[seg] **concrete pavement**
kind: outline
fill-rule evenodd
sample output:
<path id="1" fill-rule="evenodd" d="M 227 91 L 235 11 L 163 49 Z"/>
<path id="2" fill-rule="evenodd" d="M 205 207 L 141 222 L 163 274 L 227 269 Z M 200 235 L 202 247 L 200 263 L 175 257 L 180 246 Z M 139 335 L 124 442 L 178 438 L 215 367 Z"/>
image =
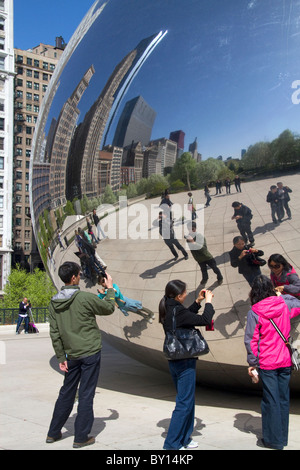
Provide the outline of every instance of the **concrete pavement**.
<path id="1" fill-rule="evenodd" d="M 151 451 L 151 455 L 162 450 L 164 440 L 174 406 L 175 391 L 169 374 L 144 365 L 118 352 L 104 341 L 100 377 L 94 403 L 95 421 L 91 435 L 96 436 L 96 444 L 81 450 L 104 450 L 109 455 L 122 455 L 121 451 Z M 75 405 L 63 431 L 63 439 L 53 444 L 46 444 L 45 440 L 58 392 L 63 380 L 52 347 L 47 326 L 40 325 L 40 333 L 28 335 L 22 334 L 16 336 L 13 327 L 1 327 L 0 332 L 1 363 L 0 368 L 1 381 L 0 436 L 0 448 L 8 450 L 72 450 L 74 419 L 77 411 Z M 188 452 L 196 462 L 198 450 L 262 450 L 256 446 L 257 439 L 261 434 L 260 395 L 243 394 L 198 387 L 196 393 L 196 411 L 194 439 L 200 443 L 198 449 Z M 300 450 L 300 404 L 298 398 L 293 397 L 291 401 L 289 445 L 286 450 Z"/>

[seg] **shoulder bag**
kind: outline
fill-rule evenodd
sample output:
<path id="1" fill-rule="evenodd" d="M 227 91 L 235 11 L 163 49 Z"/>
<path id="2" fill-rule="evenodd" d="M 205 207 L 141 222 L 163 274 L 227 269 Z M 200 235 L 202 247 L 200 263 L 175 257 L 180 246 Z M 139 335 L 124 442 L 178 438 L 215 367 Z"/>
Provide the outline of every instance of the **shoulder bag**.
<path id="1" fill-rule="evenodd" d="M 164 355 L 170 360 L 176 360 L 194 358 L 208 353 L 210 348 L 198 329 L 192 328 L 176 328 L 176 307 L 173 309 L 172 330 L 166 332 L 163 348 Z"/>
<path id="2" fill-rule="evenodd" d="M 282 339 L 289 350 L 291 357 L 291 358 L 293 365 L 293 369 L 297 370 L 298 372 L 300 369 L 300 355 L 298 350 L 294 345 L 292 339 L 290 338 L 289 337 L 290 341 L 285 338 L 285 337 L 274 321 L 271 318 L 270 321 Z"/>

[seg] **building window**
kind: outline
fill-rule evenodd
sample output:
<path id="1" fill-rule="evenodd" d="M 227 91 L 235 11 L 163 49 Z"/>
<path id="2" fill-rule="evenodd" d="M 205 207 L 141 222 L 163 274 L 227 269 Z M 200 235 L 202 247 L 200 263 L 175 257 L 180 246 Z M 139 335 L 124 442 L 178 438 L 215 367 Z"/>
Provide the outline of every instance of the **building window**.
<path id="1" fill-rule="evenodd" d="M 32 81 L 27 81 L 26 83 L 26 87 L 30 89 L 32 89 Z"/>
<path id="2" fill-rule="evenodd" d="M 4 157 L 0 157 L 0 170 L 3 170 L 4 168 Z"/>
<path id="3" fill-rule="evenodd" d="M 5 70 L 5 59 L 4 57 L 0 57 L 0 70 L 4 70 L 3 71 Z"/>
<path id="4" fill-rule="evenodd" d="M 4 138 L 0 137 L 0 150 L 4 150 Z"/>
<path id="5" fill-rule="evenodd" d="M 0 131 L 4 131 L 5 126 L 5 122 L 4 118 L 0 118 Z"/>
<path id="6" fill-rule="evenodd" d="M 26 76 L 28 77 L 32 77 L 32 70 L 31 69 L 27 69 L 26 72 Z"/>
<path id="7" fill-rule="evenodd" d="M 0 195 L 0 209 L 3 209 L 4 201 L 4 196 L 2 195 Z"/>
<path id="8" fill-rule="evenodd" d="M 27 65 L 32 66 L 32 58 L 27 57 Z"/>

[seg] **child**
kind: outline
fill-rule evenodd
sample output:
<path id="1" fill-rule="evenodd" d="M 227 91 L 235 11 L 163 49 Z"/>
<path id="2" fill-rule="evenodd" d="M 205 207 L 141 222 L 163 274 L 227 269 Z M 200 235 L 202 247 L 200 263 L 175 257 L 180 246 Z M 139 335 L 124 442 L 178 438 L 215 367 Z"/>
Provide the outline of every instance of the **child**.
<path id="1" fill-rule="evenodd" d="M 144 318 L 151 324 L 155 317 L 152 311 L 142 306 L 142 303 L 139 301 L 125 297 L 121 292 L 117 284 L 113 283 L 113 287 L 115 291 L 115 300 L 118 307 L 122 312 L 126 316 L 128 316 L 130 312 L 140 315 Z M 98 284 L 102 287 L 98 291 L 98 297 L 102 299 L 106 296 L 107 289 L 106 286 L 106 277 L 101 274 L 98 278 Z"/>

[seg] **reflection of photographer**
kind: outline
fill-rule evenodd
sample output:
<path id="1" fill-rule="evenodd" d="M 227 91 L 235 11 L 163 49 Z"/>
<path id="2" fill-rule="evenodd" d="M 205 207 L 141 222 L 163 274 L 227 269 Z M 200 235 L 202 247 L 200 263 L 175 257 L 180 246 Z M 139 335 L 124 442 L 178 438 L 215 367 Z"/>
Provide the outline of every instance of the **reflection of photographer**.
<path id="1" fill-rule="evenodd" d="M 25 334 L 28 334 L 29 324 L 29 320 L 28 311 L 31 307 L 31 303 L 26 297 L 20 302 L 19 307 L 19 315 L 16 330 L 16 334 L 19 334 L 19 329 L 24 319 L 25 327 Z"/>
<path id="2" fill-rule="evenodd" d="M 264 256 L 264 252 L 247 246 L 242 236 L 238 236 L 233 239 L 234 248 L 229 252 L 231 262 L 231 266 L 235 268 L 238 267 L 239 274 L 242 274 L 250 285 L 251 286 L 253 281 L 255 277 L 261 274 L 260 267 L 267 263 L 266 261 L 259 257 Z"/>

